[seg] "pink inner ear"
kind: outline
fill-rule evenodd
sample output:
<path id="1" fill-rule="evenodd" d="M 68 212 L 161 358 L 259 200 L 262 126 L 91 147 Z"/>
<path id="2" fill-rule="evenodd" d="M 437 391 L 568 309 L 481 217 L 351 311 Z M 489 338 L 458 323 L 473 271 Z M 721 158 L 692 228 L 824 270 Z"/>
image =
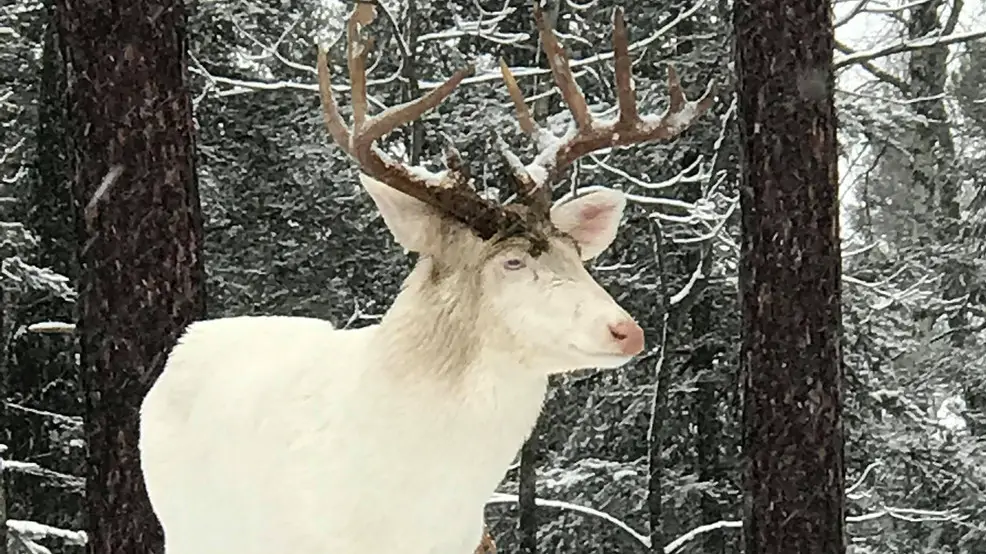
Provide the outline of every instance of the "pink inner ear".
<path id="1" fill-rule="evenodd" d="M 580 209 L 580 219 L 577 232 L 585 238 L 594 237 L 604 231 L 608 223 L 607 218 L 608 214 L 612 211 L 610 206 L 596 204 L 590 204 Z"/>

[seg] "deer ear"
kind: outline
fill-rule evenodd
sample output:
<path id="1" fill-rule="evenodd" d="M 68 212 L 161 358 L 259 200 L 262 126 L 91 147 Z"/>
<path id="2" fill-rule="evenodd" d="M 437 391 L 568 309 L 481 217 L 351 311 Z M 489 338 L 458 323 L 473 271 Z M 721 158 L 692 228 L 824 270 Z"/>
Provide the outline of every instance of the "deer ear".
<path id="1" fill-rule="evenodd" d="M 414 198 L 364 174 L 359 173 L 360 181 L 376 205 L 386 225 L 395 239 L 405 250 L 419 253 L 430 254 L 437 243 L 436 239 L 440 229 L 440 217 L 432 207 Z"/>
<path id="2" fill-rule="evenodd" d="M 579 196 L 563 198 L 551 209 L 551 219 L 555 227 L 573 237 L 580 245 L 583 260 L 588 260 L 597 256 L 609 246 L 615 238 L 626 204 L 626 197 L 621 191 L 600 187 L 581 189 Z"/>

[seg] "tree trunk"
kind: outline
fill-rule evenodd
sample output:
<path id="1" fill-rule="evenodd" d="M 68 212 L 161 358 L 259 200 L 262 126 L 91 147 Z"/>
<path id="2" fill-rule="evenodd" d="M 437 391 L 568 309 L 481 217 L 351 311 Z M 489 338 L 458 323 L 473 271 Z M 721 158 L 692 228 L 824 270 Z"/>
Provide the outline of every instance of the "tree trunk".
<path id="1" fill-rule="evenodd" d="M 8 359 L 8 338 L 7 325 L 8 295 L 6 289 L 0 283 L 0 398 L 5 401 L 0 403 L 0 424 L 6 432 L 0 434 L 0 438 L 3 442 L 0 446 L 0 554 L 8 554 L 7 542 L 8 538 L 7 522 L 8 518 L 7 501 L 7 478 L 4 468 L 4 464 L 9 455 L 8 445 L 10 440 L 10 422 L 6 407 L 6 399 L 10 398 L 8 378 L 9 374 Z"/>
<path id="2" fill-rule="evenodd" d="M 537 554 L 537 532 L 538 528 L 536 498 L 536 461 L 538 445 L 538 430 L 536 425 L 530 436 L 525 442 L 521 448 L 518 472 L 518 509 L 519 513 L 518 524 L 520 551 L 524 554 Z"/>
<path id="3" fill-rule="evenodd" d="M 38 121 L 36 166 L 37 178 L 31 191 L 31 202 L 27 220 L 28 225 L 37 233 L 39 239 L 37 264 L 73 278 L 77 275 L 74 243 L 75 235 L 72 218 L 72 193 L 69 181 L 65 121 L 66 77 L 56 24 L 54 0 L 45 0 L 46 23 L 41 63 L 41 74 L 38 104 Z M 54 318 L 62 314 L 52 314 Z"/>
<path id="4" fill-rule="evenodd" d="M 833 33 L 828 1 L 743 0 L 735 4 L 736 60 L 743 169 L 741 188 L 742 240 L 739 282 L 743 317 L 741 359 L 744 399 L 744 447 L 747 460 L 744 529 L 746 554 L 831 554 L 845 552 L 843 432 L 841 416 L 842 370 L 839 345 L 840 326 L 841 266 L 839 237 L 836 122 L 834 110 Z"/>
<path id="5" fill-rule="evenodd" d="M 162 533 L 147 498 L 139 465 L 138 438 L 139 407 L 147 391 L 162 369 L 166 356 L 185 326 L 204 314 L 202 223 L 194 169 L 193 122 L 185 69 L 185 13 L 181 0 L 57 0 L 57 16 L 67 68 L 71 170 L 79 252 L 79 320 L 83 380 L 86 392 L 86 434 L 89 447 L 87 485 L 89 552 L 95 554 L 145 554 L 162 552 Z"/>
<path id="6" fill-rule="evenodd" d="M 911 52 L 908 67 L 912 106 L 918 116 L 917 127 L 911 150 L 913 186 L 924 191 L 926 202 L 925 225 L 943 244 L 959 241 L 960 217 L 959 192 L 961 188 L 959 170 L 956 166 L 956 149 L 951 134 L 950 118 L 945 101 L 948 76 L 949 46 L 936 45 Z M 943 25 L 938 14 L 943 0 L 934 0 L 913 6 L 910 10 L 907 23 L 909 40 L 914 40 L 937 34 L 948 35 L 955 31 L 962 2 L 953 2 L 949 19 Z M 944 268 L 944 298 L 951 301 L 960 298 L 968 292 L 968 282 L 973 279 L 974 268 L 958 259 Z M 965 309 L 958 309 L 948 317 L 949 325 L 954 331 L 948 339 L 955 348 L 963 348 L 968 333 L 963 330 L 969 324 Z"/>
<path id="7" fill-rule="evenodd" d="M 713 319 L 714 305 L 712 291 L 708 291 L 708 277 L 711 273 L 715 252 L 711 245 L 703 244 L 688 251 L 684 257 L 685 271 L 692 272 L 701 266 L 701 277 L 693 286 L 694 301 L 688 309 L 691 354 L 687 363 L 695 380 L 695 392 L 693 396 L 692 414 L 695 424 L 695 443 L 696 449 L 695 468 L 699 481 L 706 483 L 720 483 L 720 471 L 719 448 L 723 441 L 718 415 L 719 393 L 722 383 L 714 367 L 715 353 L 710 342 L 715 331 Z M 717 499 L 718 491 L 713 488 L 702 494 L 700 501 L 701 523 L 706 524 L 722 520 L 722 510 Z M 679 36 L 676 51 L 679 56 L 687 56 L 693 53 L 695 28 L 693 20 L 687 19 L 677 25 L 676 31 Z M 701 539 L 705 554 L 721 554 L 725 552 L 725 542 L 720 532 L 704 533 Z M 683 191 L 683 199 L 688 202 L 696 202 L 707 193 L 708 184 L 687 183 Z M 698 159 L 698 151 L 690 150 L 683 155 L 681 166 L 688 167 Z"/>
<path id="8" fill-rule="evenodd" d="M 61 57 L 54 13 L 55 0 L 44 0 L 44 10 L 37 13 L 37 21 L 44 24 L 37 103 L 36 149 L 30 178 L 24 194 L 25 212 L 23 223 L 34 232 L 39 242 L 29 262 L 71 278 L 76 277 L 76 253 L 71 191 L 68 177 L 65 123 L 65 66 Z M 76 342 L 73 334 L 22 333 L 10 344 L 6 399 L 17 399 L 52 412 L 74 416 L 82 416 L 83 404 L 76 359 Z M 40 521 L 59 527 L 75 529 L 80 527 L 84 498 L 75 493 L 38 485 L 38 478 L 12 473 L 7 478 L 8 494 L 18 518 Z M 46 469 L 80 476 L 85 470 L 85 456 L 76 448 L 52 457 L 53 438 L 47 418 L 19 413 L 8 420 L 10 458 L 33 460 L 44 456 Z M 75 304 L 45 290 L 25 288 L 12 295 L 8 313 L 9 325 L 15 328 L 43 321 L 71 321 L 74 316 Z"/>
<path id="9" fill-rule="evenodd" d="M 925 190 L 930 221 L 925 222 L 938 237 L 947 240 L 955 236 L 960 215 L 958 198 L 959 186 L 954 165 L 955 146 L 950 133 L 949 115 L 945 103 L 945 96 L 948 73 L 947 65 L 950 47 L 943 45 L 919 49 L 910 53 L 908 69 L 913 108 L 920 118 L 912 151 L 915 161 L 913 165 L 914 185 Z M 937 13 L 944 2 L 940 0 L 932 0 L 914 6 L 910 9 L 907 23 L 909 40 L 915 40 L 931 36 L 937 32 L 947 36 L 954 31 L 957 19 L 943 26 Z M 956 7 L 961 8 L 959 3 L 953 6 L 953 15 L 957 17 Z"/>

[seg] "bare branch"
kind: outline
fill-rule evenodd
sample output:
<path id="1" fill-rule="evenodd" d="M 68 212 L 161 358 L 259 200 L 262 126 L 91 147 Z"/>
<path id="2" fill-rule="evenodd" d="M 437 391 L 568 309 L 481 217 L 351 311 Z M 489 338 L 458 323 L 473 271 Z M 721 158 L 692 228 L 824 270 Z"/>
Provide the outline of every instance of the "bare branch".
<path id="1" fill-rule="evenodd" d="M 910 93 L 910 85 L 903 80 L 881 69 L 874 64 L 867 60 L 862 60 L 857 63 L 876 78 L 882 81 L 892 85 L 906 95 Z M 836 41 L 835 46 L 838 51 L 849 56 L 853 56 L 858 53 L 840 41 Z"/>
<path id="2" fill-rule="evenodd" d="M 189 69 L 191 73 L 202 75 L 214 83 L 232 86 L 231 90 L 219 91 L 215 94 L 221 97 L 242 94 L 255 91 L 295 90 L 313 92 L 318 92 L 319 84 L 284 81 L 263 81 L 213 76 L 199 64 Z M 628 49 L 630 53 L 645 49 L 657 42 L 676 26 L 693 15 L 704 5 L 707 0 L 699 0 L 688 9 L 682 12 L 670 22 L 643 39 L 629 44 Z M 605 52 L 570 62 L 570 68 L 575 70 L 613 59 L 615 52 Z M 460 82 L 460 86 L 465 86 L 501 80 L 503 75 L 498 71 L 490 71 L 466 77 Z M 550 69 L 535 67 L 519 67 L 511 70 L 514 77 L 521 78 L 542 76 L 550 73 Z M 419 85 L 420 90 L 429 90 L 440 87 L 445 81 L 420 80 Z M 291 67 L 317 76 L 319 69 L 292 61 Z M 371 87 L 398 79 L 399 71 L 388 78 L 368 81 L 367 85 Z M 454 38 L 453 36 L 439 37 L 428 35 L 422 35 L 417 38 L 419 43 L 428 40 L 437 40 L 441 38 Z M 342 85 L 332 85 L 332 89 L 337 92 L 350 91 L 349 87 Z M 527 38 L 527 35 L 522 35 L 518 40 Z"/>
<path id="3" fill-rule="evenodd" d="M 640 544 L 649 548 L 650 542 L 647 537 L 631 528 L 628 524 L 609 514 L 595 509 L 568 502 L 537 497 L 535 501 L 537 506 L 550 507 L 584 515 L 607 522 L 622 530 L 625 534 Z M 517 495 L 505 493 L 494 493 L 492 497 L 487 501 L 487 505 L 502 504 L 517 504 L 519 500 Z"/>
<path id="4" fill-rule="evenodd" d="M 895 54 L 914 51 L 935 46 L 968 42 L 986 37 L 986 29 L 963 33 L 959 33 L 938 37 L 930 37 L 883 46 L 846 55 L 836 59 L 834 68 L 839 69 L 864 62 Z"/>

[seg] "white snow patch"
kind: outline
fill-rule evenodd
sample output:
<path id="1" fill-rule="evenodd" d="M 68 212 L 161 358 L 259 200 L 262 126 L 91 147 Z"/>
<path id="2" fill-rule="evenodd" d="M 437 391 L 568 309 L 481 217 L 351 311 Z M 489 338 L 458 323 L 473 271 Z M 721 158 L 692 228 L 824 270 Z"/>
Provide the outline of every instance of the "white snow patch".
<path id="1" fill-rule="evenodd" d="M 32 324 L 27 327 L 27 331 L 36 333 L 53 334 L 70 334 L 75 332 L 76 325 L 71 323 L 54 321 L 46 321 Z"/>

